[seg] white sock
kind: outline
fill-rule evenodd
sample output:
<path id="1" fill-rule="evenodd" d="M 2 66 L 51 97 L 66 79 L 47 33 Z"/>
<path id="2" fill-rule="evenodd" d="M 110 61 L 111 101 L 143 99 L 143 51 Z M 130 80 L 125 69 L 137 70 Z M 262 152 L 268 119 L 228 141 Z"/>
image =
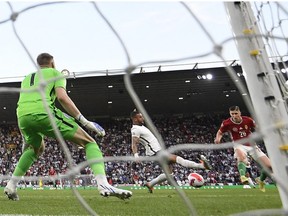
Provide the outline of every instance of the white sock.
<path id="1" fill-rule="evenodd" d="M 176 162 L 181 165 L 188 168 L 196 168 L 205 169 L 204 165 L 201 163 L 195 163 L 197 162 L 187 160 L 182 158 L 183 157 L 177 156 L 176 158 Z"/>
<path id="2" fill-rule="evenodd" d="M 15 189 L 16 188 L 18 183 L 21 179 L 22 177 L 12 175 L 12 176 L 8 183 L 7 184 L 8 187 Z"/>
<path id="3" fill-rule="evenodd" d="M 157 184 L 164 182 L 167 178 L 165 174 L 163 173 L 161 174 L 149 182 L 149 186 L 152 187 Z"/>
<path id="4" fill-rule="evenodd" d="M 108 183 L 106 175 L 102 174 L 97 174 L 95 177 L 95 178 L 97 182 L 98 187 L 98 189 L 100 185 L 105 185 L 105 186 L 110 184 Z"/>
<path id="5" fill-rule="evenodd" d="M 253 187 L 255 187 L 255 186 L 251 178 L 249 176 L 248 181 L 249 185 Z"/>

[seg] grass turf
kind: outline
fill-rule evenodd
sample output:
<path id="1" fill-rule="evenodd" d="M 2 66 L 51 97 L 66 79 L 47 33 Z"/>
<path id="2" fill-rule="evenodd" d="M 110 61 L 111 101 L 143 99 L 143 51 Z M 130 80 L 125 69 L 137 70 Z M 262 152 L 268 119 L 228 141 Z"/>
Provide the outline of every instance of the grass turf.
<path id="1" fill-rule="evenodd" d="M 133 196 L 129 201 L 123 201 L 114 197 L 104 198 L 99 195 L 97 190 L 91 189 L 87 190 L 81 189 L 80 193 L 94 211 L 99 215 L 127 216 L 130 215 L 140 216 L 157 215 L 174 216 L 189 215 L 188 209 L 178 194 L 174 189 L 167 189 L 155 190 L 153 194 L 149 194 L 146 190 L 132 190 Z M 245 189 L 241 188 L 223 189 L 214 189 L 184 190 L 185 194 L 189 197 L 199 216 L 207 216 L 212 215 L 218 216 L 231 214 L 251 210 L 264 209 L 281 208 L 282 204 L 276 187 L 266 188 L 265 194 L 258 189 Z M 18 190 L 20 201 L 17 202 L 9 200 L 4 195 L 0 196 L 0 214 L 17 214 L 40 215 L 88 215 L 88 213 L 81 205 L 73 194 L 72 190 Z M 0 192 L 3 193 L 3 188 Z"/>

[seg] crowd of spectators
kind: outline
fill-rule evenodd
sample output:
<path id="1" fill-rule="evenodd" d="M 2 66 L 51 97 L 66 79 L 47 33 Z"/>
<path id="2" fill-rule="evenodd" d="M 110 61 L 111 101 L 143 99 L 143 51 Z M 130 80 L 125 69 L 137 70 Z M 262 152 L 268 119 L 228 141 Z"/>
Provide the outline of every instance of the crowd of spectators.
<path id="1" fill-rule="evenodd" d="M 202 115 L 198 114 L 187 117 L 181 116 L 158 117 L 152 118 L 155 125 L 162 137 L 167 148 L 174 145 L 190 143 L 193 144 L 211 144 L 222 121 L 227 116 L 219 114 Z M 234 154 L 233 149 L 224 149 L 222 150 L 209 150 L 198 151 L 186 150 L 178 151 L 177 154 L 188 160 L 198 161 L 200 154 L 204 154 L 210 161 L 213 169 L 209 171 L 203 170 L 197 170 L 185 168 L 175 164 L 174 169 L 175 178 L 180 185 L 186 184 L 189 173 L 196 172 L 202 175 L 206 181 L 206 184 L 240 184 L 236 162 L 233 156 Z M 136 163 L 132 161 L 111 161 L 106 163 L 107 176 L 111 184 L 133 184 L 140 185 L 146 180 L 153 178 L 162 172 L 160 165 L 152 161 L 140 163 Z M 131 123 L 129 119 L 111 119 L 101 123 L 106 131 L 106 136 L 100 140 L 97 140 L 104 156 L 131 156 L 131 135 L 130 133 Z M 0 175 L 4 176 L 11 175 L 21 154 L 22 142 L 22 138 L 16 125 L 1 125 L 0 130 Z M 25 176 L 49 176 L 49 169 L 54 169 L 56 174 L 65 174 L 68 168 L 68 165 L 61 147 L 55 139 L 45 139 L 45 151 L 28 171 Z M 85 160 L 85 150 L 69 143 L 67 143 L 74 162 L 76 165 Z M 252 162 L 252 173 L 254 177 L 259 175 L 259 169 L 256 163 Z M 90 168 L 86 167 L 80 174 L 85 175 L 92 175 Z M 140 147 L 140 155 L 145 150 Z"/>

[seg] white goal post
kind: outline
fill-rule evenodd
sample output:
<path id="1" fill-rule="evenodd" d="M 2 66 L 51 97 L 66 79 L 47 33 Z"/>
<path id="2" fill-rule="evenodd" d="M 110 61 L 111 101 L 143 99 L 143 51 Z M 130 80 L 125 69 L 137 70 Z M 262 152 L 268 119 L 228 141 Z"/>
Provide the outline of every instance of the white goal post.
<path id="1" fill-rule="evenodd" d="M 286 102 L 283 98 L 275 76 L 275 72 L 273 69 L 264 46 L 263 37 L 261 34 L 251 7 L 250 2 L 226 2 L 225 5 L 233 31 L 242 67 L 246 74 L 246 79 L 247 85 L 255 112 L 255 118 L 261 134 L 263 134 L 263 139 L 272 164 L 273 172 L 273 177 L 277 184 L 284 210 L 288 210 L 288 189 L 287 185 L 288 179 L 288 168 L 287 145 L 288 145 L 287 128 L 288 119 Z"/>

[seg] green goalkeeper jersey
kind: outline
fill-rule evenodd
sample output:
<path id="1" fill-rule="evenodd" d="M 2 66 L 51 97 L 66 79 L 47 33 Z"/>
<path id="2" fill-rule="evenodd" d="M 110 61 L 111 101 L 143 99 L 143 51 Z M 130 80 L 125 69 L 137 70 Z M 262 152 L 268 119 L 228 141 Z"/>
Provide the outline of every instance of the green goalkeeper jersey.
<path id="1" fill-rule="evenodd" d="M 21 92 L 18 102 L 17 111 L 17 116 L 18 118 L 25 115 L 30 114 L 36 114 L 47 113 L 43 104 L 41 95 L 39 91 L 34 91 L 32 92 Z M 50 109 L 54 110 L 55 106 L 55 102 L 56 98 L 55 89 L 57 87 L 61 87 L 66 89 L 66 80 L 60 72 L 52 68 L 42 68 L 41 72 L 45 81 L 47 82 L 45 88 L 45 99 Z M 40 79 L 39 72 L 35 72 L 30 74 L 25 77 L 21 84 L 21 90 L 32 90 L 39 87 Z M 54 79 L 58 77 L 57 81 Z"/>

